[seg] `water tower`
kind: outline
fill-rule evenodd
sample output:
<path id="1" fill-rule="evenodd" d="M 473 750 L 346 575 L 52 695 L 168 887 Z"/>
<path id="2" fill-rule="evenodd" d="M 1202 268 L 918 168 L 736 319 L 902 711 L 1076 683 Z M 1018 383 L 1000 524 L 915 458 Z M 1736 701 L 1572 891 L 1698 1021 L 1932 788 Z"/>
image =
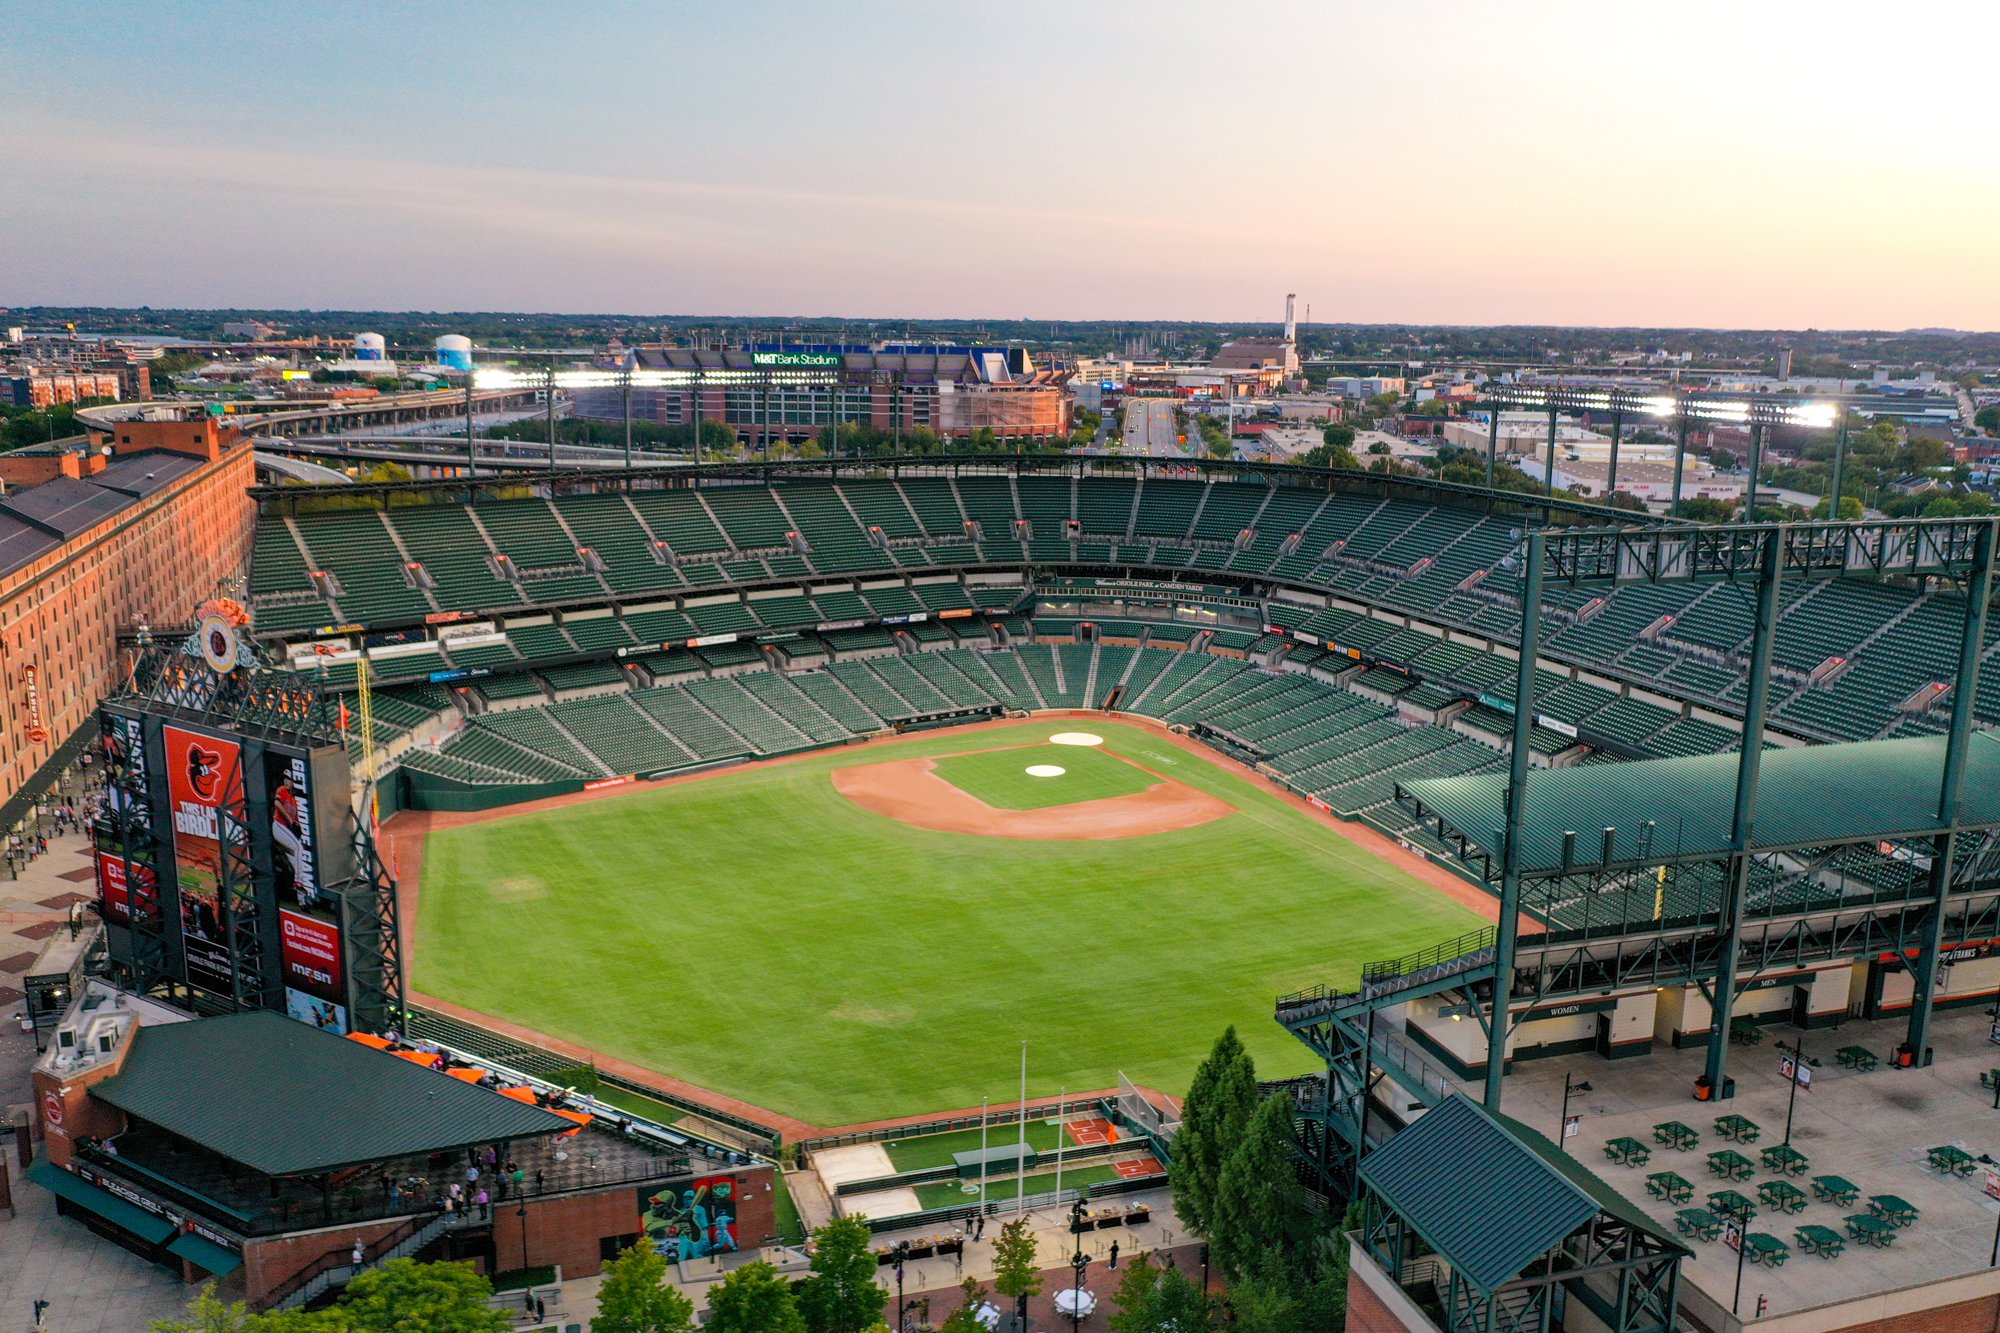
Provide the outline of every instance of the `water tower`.
<path id="1" fill-rule="evenodd" d="M 445 369 L 467 371 L 472 370 L 472 343 L 467 337 L 460 335 L 442 335 L 435 340 L 435 355 L 437 363 Z"/>
<path id="2" fill-rule="evenodd" d="M 378 362 L 386 360 L 386 343 L 382 334 L 371 332 L 363 332 L 355 334 L 353 356 L 356 361 L 365 361 Z"/>

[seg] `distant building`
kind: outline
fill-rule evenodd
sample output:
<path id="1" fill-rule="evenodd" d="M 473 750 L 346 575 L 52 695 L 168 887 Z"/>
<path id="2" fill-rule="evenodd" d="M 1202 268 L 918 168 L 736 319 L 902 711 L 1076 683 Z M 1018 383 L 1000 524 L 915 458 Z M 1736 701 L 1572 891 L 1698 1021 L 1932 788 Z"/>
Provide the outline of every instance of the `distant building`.
<path id="1" fill-rule="evenodd" d="M 265 341 L 284 331 L 280 328 L 257 321 L 233 321 L 224 323 L 221 328 L 221 336 L 227 340 L 239 340 L 255 342 Z"/>
<path id="2" fill-rule="evenodd" d="M 44 409 L 60 404 L 72 404 L 93 399 L 120 399 L 123 387 L 120 374 L 115 371 L 78 371 L 29 368 L 9 374 L 4 381 L 8 403 L 17 407 Z"/>

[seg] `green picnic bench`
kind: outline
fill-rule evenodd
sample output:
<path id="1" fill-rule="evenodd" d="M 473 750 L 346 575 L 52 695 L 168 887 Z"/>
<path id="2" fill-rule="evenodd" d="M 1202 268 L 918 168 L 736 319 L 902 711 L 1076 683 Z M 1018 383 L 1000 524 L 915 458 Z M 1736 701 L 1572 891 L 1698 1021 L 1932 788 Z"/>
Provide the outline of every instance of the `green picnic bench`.
<path id="1" fill-rule="evenodd" d="M 1725 1190 L 1712 1193 L 1707 1196 L 1708 1209 L 1714 1214 L 1725 1219 L 1747 1223 L 1757 1215 L 1757 1207 L 1748 1197 L 1734 1190 Z"/>
<path id="2" fill-rule="evenodd" d="M 1613 1162 L 1621 1165 L 1634 1166 L 1644 1165 L 1650 1158 L 1650 1149 L 1635 1138 L 1627 1137 L 1619 1137 L 1608 1141 L 1604 1147 L 1605 1155 Z"/>
<path id="3" fill-rule="evenodd" d="M 1794 1176 L 1803 1175 L 1809 1168 L 1809 1158 L 1798 1150 L 1786 1144 L 1780 1144 L 1761 1150 L 1760 1159 L 1765 1167 L 1782 1175 Z"/>
<path id="4" fill-rule="evenodd" d="M 1837 1049 L 1835 1056 L 1838 1065 L 1861 1072 L 1869 1072 L 1876 1068 L 1879 1062 L 1877 1057 L 1867 1049 L 1857 1046 L 1848 1046 Z"/>
<path id="5" fill-rule="evenodd" d="M 1722 1222 L 1707 1210 L 1699 1208 L 1680 1209 L 1676 1214 L 1676 1225 L 1680 1233 L 1704 1241 L 1713 1241 L 1721 1232 Z"/>
<path id="6" fill-rule="evenodd" d="M 1838 1175 L 1823 1175 L 1812 1179 L 1812 1192 L 1818 1199 L 1843 1206 L 1852 1205 L 1859 1196 L 1858 1186 Z"/>
<path id="7" fill-rule="evenodd" d="M 1803 1210 L 1809 1202 L 1808 1196 L 1796 1186 L 1785 1180 L 1776 1180 L 1763 1183 L 1758 1186 L 1758 1195 L 1760 1202 L 1784 1214 L 1791 1214 Z"/>
<path id="8" fill-rule="evenodd" d="M 1927 1165 L 1942 1174 L 1947 1173 L 1957 1177 L 1970 1176 L 1979 1164 L 1972 1155 L 1952 1145 L 1941 1145 L 1927 1150 Z"/>
<path id="9" fill-rule="evenodd" d="M 1848 1236 L 1863 1244 L 1879 1248 L 1888 1248 L 1896 1236 L 1896 1228 L 1881 1218 L 1870 1214 L 1849 1215 L 1845 1220 Z"/>
<path id="10" fill-rule="evenodd" d="M 1774 1268 L 1782 1266 L 1789 1256 L 1789 1246 L 1774 1236 L 1764 1233 L 1751 1233 L 1745 1235 L 1745 1257 L 1752 1263 Z"/>
<path id="11" fill-rule="evenodd" d="M 1719 1136 L 1746 1144 L 1754 1143 L 1761 1135 L 1761 1129 L 1755 1122 L 1735 1113 L 1717 1118 L 1714 1123 L 1714 1130 Z"/>
<path id="12" fill-rule="evenodd" d="M 1654 1197 L 1673 1203 L 1684 1203 L 1692 1197 L 1693 1185 L 1675 1172 L 1660 1172 L 1648 1176 L 1646 1183 L 1647 1192 Z"/>
<path id="13" fill-rule="evenodd" d="M 1699 1132 L 1679 1121 L 1669 1121 L 1654 1125 L 1652 1134 L 1656 1143 L 1681 1151 L 1687 1151 L 1693 1148 L 1699 1143 L 1700 1137 Z"/>
<path id="14" fill-rule="evenodd" d="M 1751 1046 L 1761 1044 L 1763 1037 L 1762 1027 L 1752 1019 L 1736 1017 L 1731 1020 L 1729 1030 L 1729 1040 L 1733 1045 Z"/>
<path id="15" fill-rule="evenodd" d="M 2000 1069 L 1990 1068 L 1980 1074 L 1980 1083 L 1982 1088 L 1990 1090 L 2000 1086 Z"/>
<path id="16" fill-rule="evenodd" d="M 1913 1224 L 1919 1217 L 1919 1210 L 1899 1196 L 1884 1194 L 1870 1197 L 1869 1204 L 1872 1213 L 1892 1225 L 1899 1228 Z"/>
<path id="17" fill-rule="evenodd" d="M 1707 1166 L 1711 1173 L 1723 1179 L 1746 1180 L 1755 1172 L 1755 1165 L 1746 1157 L 1732 1149 L 1725 1149 L 1706 1155 Z"/>
<path id="18" fill-rule="evenodd" d="M 1844 1251 L 1845 1242 L 1839 1234 L 1830 1228 L 1816 1224 L 1807 1224 L 1796 1228 L 1795 1235 L 1798 1247 L 1804 1252 L 1828 1259 L 1836 1257 Z"/>

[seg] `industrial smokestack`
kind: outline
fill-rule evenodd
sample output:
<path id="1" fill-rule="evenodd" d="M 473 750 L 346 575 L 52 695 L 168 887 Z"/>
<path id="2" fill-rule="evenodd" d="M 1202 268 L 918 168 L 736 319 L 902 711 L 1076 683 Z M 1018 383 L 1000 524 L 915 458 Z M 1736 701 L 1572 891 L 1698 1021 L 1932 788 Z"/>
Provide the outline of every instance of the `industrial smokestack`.
<path id="1" fill-rule="evenodd" d="M 1286 300 L 1284 328 L 1284 340 L 1288 342 L 1295 341 L 1296 328 L 1294 314 L 1295 293 L 1288 293 Z"/>

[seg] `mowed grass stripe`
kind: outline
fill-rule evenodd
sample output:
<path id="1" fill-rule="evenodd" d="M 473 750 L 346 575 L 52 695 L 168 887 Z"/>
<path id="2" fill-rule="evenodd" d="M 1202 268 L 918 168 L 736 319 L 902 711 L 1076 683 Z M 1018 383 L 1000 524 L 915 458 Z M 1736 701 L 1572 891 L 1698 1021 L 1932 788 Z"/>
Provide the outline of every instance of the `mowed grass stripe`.
<path id="1" fill-rule="evenodd" d="M 1130 726 L 1093 724 L 1113 751 L 1232 803 L 1240 813 L 1192 829 L 1114 842 L 1037 842 L 922 831 L 858 808 L 831 788 L 835 767 L 1044 740 L 1069 724 L 1030 723 L 1014 728 L 923 737 L 435 833 L 427 849 L 413 985 L 422 990 L 824 1125 L 1014 1098 L 1021 1040 L 1029 1041 L 1031 1095 L 1112 1085 L 1118 1072 L 1177 1093 L 1219 1030 L 1235 1023 L 1267 1077 L 1307 1072 L 1310 1054 L 1271 1021 L 1273 997 L 1314 982 L 1352 984 L 1364 960 L 1399 955 L 1472 927 L 1475 918 L 1388 862 L 1347 842 L 1302 811 L 1200 758 Z"/>
<path id="2" fill-rule="evenodd" d="M 1157 784 L 1160 779 L 1104 748 L 1061 745 L 1010 746 L 944 756 L 934 760 L 934 773 L 944 780 L 995 808 L 1014 810 L 1037 809 L 1135 794 Z M 1065 770 L 1060 776 L 1032 776 L 1025 771 L 1031 766 L 1053 766 Z M 967 735 L 969 744 L 981 738 Z"/>

